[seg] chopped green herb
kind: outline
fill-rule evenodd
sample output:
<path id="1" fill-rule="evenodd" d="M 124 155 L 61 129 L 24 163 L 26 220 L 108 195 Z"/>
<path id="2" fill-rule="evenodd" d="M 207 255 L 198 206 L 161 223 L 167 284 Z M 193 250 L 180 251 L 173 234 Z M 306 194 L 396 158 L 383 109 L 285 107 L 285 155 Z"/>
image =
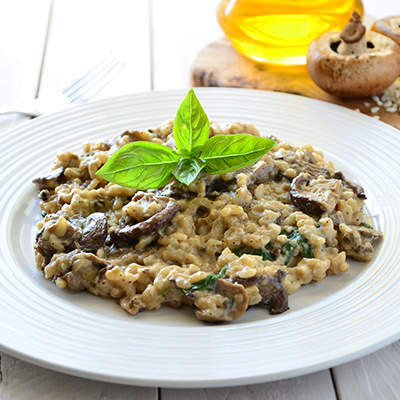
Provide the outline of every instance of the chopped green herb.
<path id="1" fill-rule="evenodd" d="M 271 252 L 266 248 L 268 245 L 261 249 L 253 249 L 246 247 L 240 247 L 234 250 L 233 249 L 233 253 L 239 257 L 240 257 L 245 254 L 255 255 L 260 256 L 262 257 L 263 261 L 273 261 L 273 258 Z"/>
<path id="2" fill-rule="evenodd" d="M 230 297 L 224 302 L 225 307 L 230 310 L 232 310 L 235 304 L 235 302 L 234 298 Z"/>
<path id="3" fill-rule="evenodd" d="M 289 264 L 292 258 L 294 252 L 297 248 L 306 258 L 313 258 L 314 254 L 314 250 L 313 246 L 309 244 L 307 238 L 303 235 L 298 232 L 298 227 L 296 226 L 292 232 L 288 232 L 284 230 L 280 233 L 286 235 L 289 241 L 285 243 L 282 247 L 282 255 L 286 256 L 284 264 L 287 265 Z"/>
<path id="4" fill-rule="evenodd" d="M 162 295 L 166 293 L 171 290 L 171 287 L 167 287 L 167 288 L 163 290 L 158 294 L 161 295 Z"/>
<path id="5" fill-rule="evenodd" d="M 350 244 L 351 242 L 350 238 L 346 236 L 343 236 L 342 239 L 343 242 L 347 244 Z"/>
<path id="6" fill-rule="evenodd" d="M 218 274 L 211 274 L 209 275 L 205 278 L 197 282 L 193 283 L 190 289 L 180 289 L 186 294 L 190 293 L 196 290 L 204 290 L 211 291 L 215 290 L 215 289 L 218 279 L 222 278 L 225 274 L 227 267 L 228 266 L 224 266 Z"/>
<path id="7" fill-rule="evenodd" d="M 361 226 L 365 227 L 369 229 L 373 229 L 373 225 L 372 227 L 369 223 L 365 222 L 361 222 L 360 225 Z"/>
<path id="8" fill-rule="evenodd" d="M 293 253 L 296 247 L 291 240 L 290 242 L 285 243 L 282 248 L 282 254 L 287 256 L 286 257 L 284 264 L 287 265 L 289 264 L 291 259 L 293 255 Z"/>

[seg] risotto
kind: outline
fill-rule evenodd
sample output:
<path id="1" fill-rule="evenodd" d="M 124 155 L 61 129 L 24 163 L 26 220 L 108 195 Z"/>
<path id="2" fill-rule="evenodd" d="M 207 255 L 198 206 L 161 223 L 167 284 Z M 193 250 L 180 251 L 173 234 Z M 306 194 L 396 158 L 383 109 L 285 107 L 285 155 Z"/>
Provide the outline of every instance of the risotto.
<path id="1" fill-rule="evenodd" d="M 53 169 L 48 175 L 34 180 L 38 190 L 43 219 L 39 224 L 34 247 L 37 267 L 60 288 L 76 292 L 86 290 L 95 295 L 115 299 L 129 314 L 158 309 L 164 304 L 175 308 L 185 305 L 193 306 L 198 319 L 209 321 L 231 321 L 237 319 L 251 306 L 264 307 L 273 315 L 288 310 L 288 295 L 313 282 L 320 282 L 328 276 L 346 272 L 349 267 L 347 256 L 363 262 L 373 259 L 373 245 L 382 235 L 369 224 L 363 212 L 365 194 L 362 187 L 350 181 L 310 145 L 294 146 L 274 138 L 278 144 L 251 167 L 221 175 L 201 174 L 188 186 L 174 179 L 159 189 L 141 190 L 129 189 L 107 181 L 95 174 L 114 152 L 126 144 L 136 141 L 154 142 L 173 147 L 173 121 L 167 121 L 156 129 L 127 131 L 112 140 L 84 144 L 82 155 L 66 151 L 59 152 Z M 244 133 L 261 136 L 253 124 L 238 123 L 210 124 L 210 136 Z"/>

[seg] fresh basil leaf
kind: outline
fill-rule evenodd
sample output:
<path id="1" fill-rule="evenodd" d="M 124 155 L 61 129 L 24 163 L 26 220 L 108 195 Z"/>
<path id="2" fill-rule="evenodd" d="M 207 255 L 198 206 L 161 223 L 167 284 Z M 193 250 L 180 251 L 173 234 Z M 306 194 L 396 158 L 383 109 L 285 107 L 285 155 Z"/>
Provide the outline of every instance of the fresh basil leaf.
<path id="1" fill-rule="evenodd" d="M 235 134 L 233 135 L 217 135 L 210 138 L 206 143 L 203 149 L 200 158 L 207 163 L 203 171 L 209 174 L 223 174 L 241 169 L 250 166 L 258 160 L 275 146 L 276 141 L 266 138 L 257 137 L 245 134 Z"/>
<path id="2" fill-rule="evenodd" d="M 173 170 L 179 162 L 179 157 L 174 150 L 170 148 L 157 143 L 141 141 L 137 141 L 126 145 L 112 155 L 105 165 L 97 172 L 97 175 L 111 182 L 113 182 L 125 187 L 143 190 L 159 188 L 169 182 L 173 177 Z"/>
<path id="3" fill-rule="evenodd" d="M 204 168 L 205 164 L 203 161 L 198 158 L 194 158 L 190 159 L 182 158 L 178 163 L 174 169 L 173 173 L 177 180 L 187 185 L 188 185 L 194 181 L 198 175 L 200 171 Z"/>
<path id="4" fill-rule="evenodd" d="M 190 158 L 199 154 L 209 136 L 209 122 L 208 118 L 196 96 L 193 89 L 190 90 L 179 108 L 174 122 L 173 133 L 176 146 L 178 150 L 184 153 L 186 158 Z"/>

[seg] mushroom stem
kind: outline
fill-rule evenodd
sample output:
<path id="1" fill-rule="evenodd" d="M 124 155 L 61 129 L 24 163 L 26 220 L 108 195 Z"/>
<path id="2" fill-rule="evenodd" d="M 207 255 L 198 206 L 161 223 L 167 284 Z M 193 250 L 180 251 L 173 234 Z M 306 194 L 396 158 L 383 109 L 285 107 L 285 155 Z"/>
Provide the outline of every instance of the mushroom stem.
<path id="1" fill-rule="evenodd" d="M 362 23 L 360 15 L 355 11 L 352 13 L 352 17 L 340 35 L 340 37 L 342 40 L 337 49 L 338 54 L 347 55 L 355 55 L 365 53 L 367 48 L 367 44 L 365 36 L 366 28 Z"/>

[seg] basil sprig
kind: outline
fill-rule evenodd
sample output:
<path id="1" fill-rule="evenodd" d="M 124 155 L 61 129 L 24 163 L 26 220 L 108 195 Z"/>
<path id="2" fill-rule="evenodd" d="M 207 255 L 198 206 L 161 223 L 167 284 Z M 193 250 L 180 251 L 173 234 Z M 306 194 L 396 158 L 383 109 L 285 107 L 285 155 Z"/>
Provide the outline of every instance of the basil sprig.
<path id="1" fill-rule="evenodd" d="M 179 181 L 187 185 L 193 182 L 201 171 L 210 174 L 223 174 L 244 168 L 253 164 L 274 147 L 276 142 L 270 139 L 257 137 L 245 134 L 223 135 L 217 135 L 209 138 L 209 120 L 195 94 L 191 88 L 178 110 L 174 123 L 173 134 L 177 150 L 152 142 L 138 141 L 126 145 L 112 155 L 105 165 L 97 172 L 98 176 L 125 187 L 142 190 L 159 188 L 167 183 L 174 177 Z"/>

